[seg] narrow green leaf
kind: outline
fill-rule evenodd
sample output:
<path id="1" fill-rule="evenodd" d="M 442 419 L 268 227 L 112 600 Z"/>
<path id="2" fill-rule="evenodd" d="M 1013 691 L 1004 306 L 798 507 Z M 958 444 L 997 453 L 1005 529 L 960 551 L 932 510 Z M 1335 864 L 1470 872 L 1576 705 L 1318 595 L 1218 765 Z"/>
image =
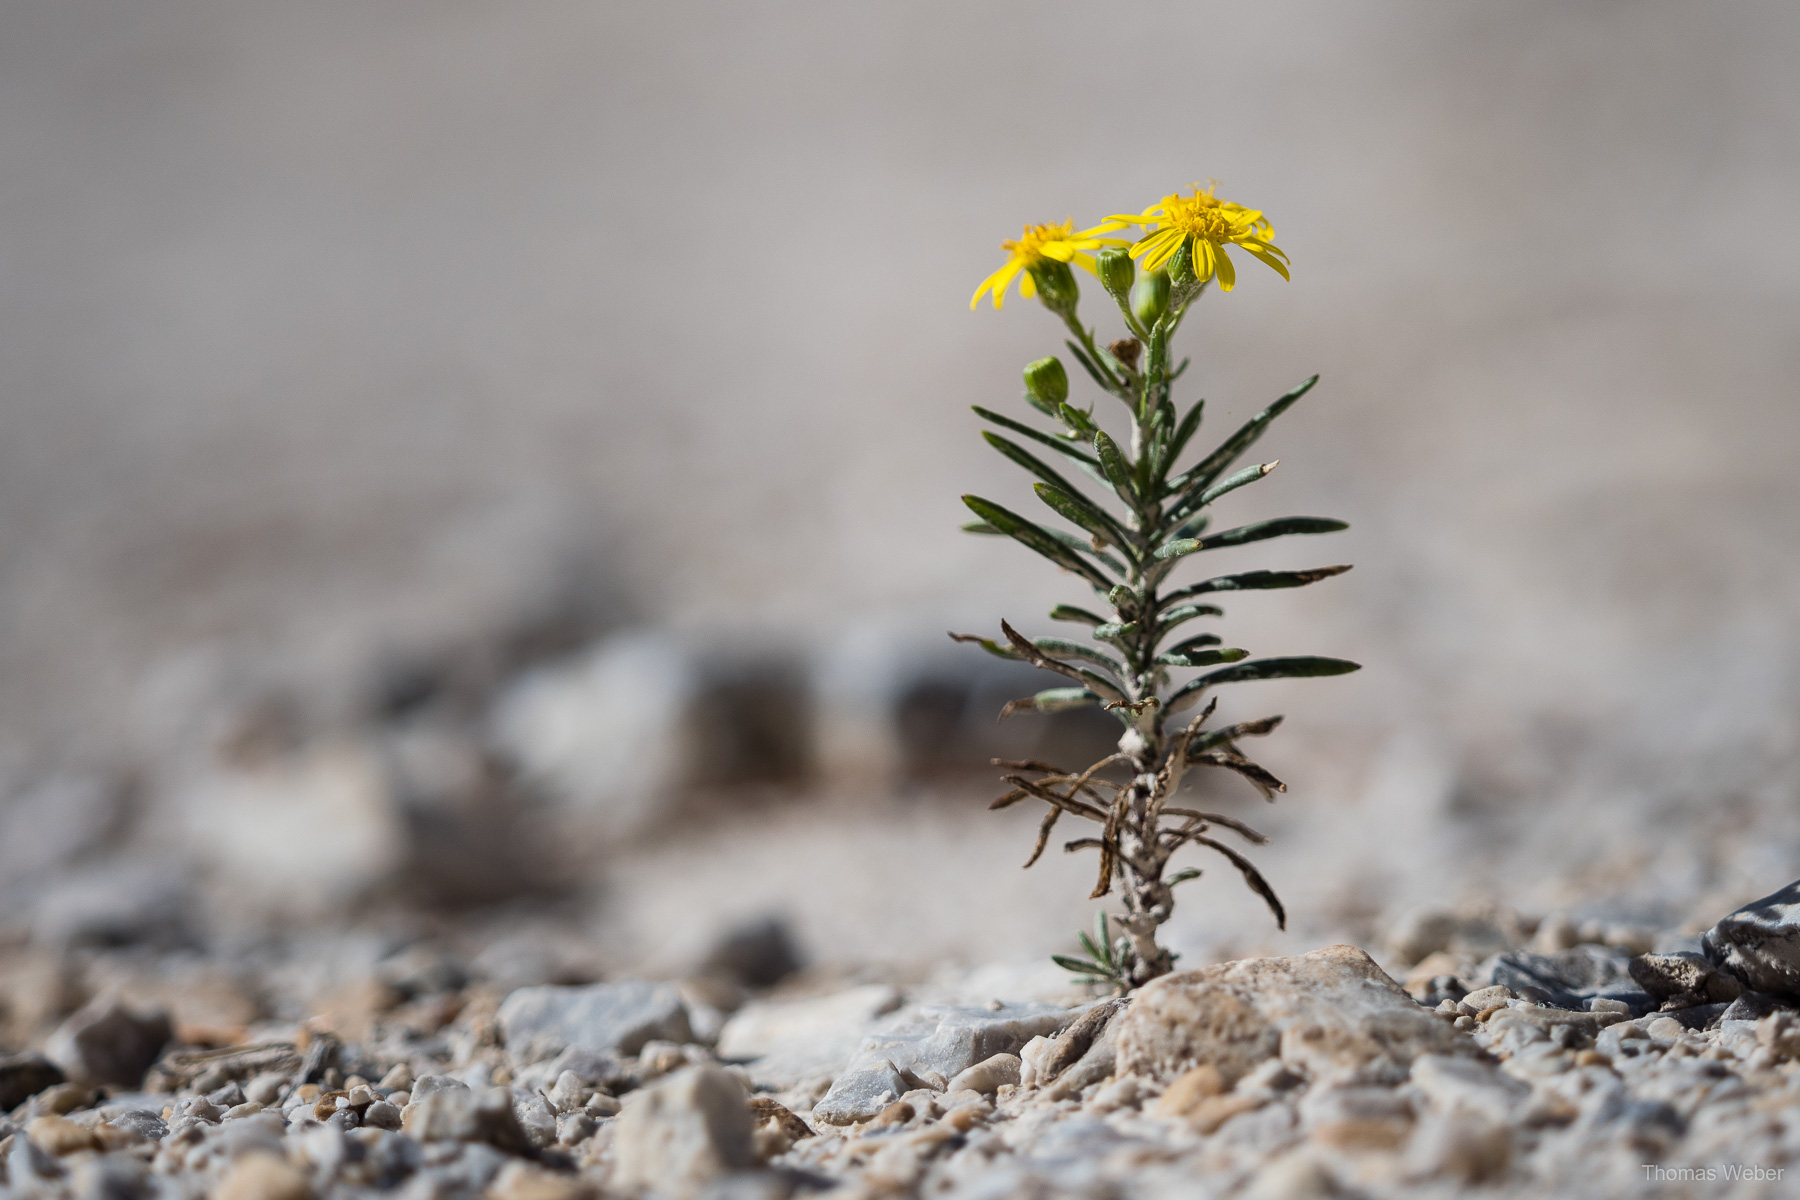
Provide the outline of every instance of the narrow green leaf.
<path id="1" fill-rule="evenodd" d="M 1189 638 L 1169 649 L 1168 653 L 1180 655 L 1185 655 L 1206 647 L 1219 645 L 1222 641 L 1218 635 L 1208 633 Z"/>
<path id="2" fill-rule="evenodd" d="M 1178 479 L 1177 485 L 1183 492 L 1195 497 L 1206 488 L 1261 436 L 1269 424 L 1313 387 L 1320 376 L 1315 375 L 1298 387 L 1285 394 L 1255 416 L 1222 443 L 1208 456 Z M 1183 508 L 1191 511 L 1192 505 L 1183 504 Z"/>
<path id="3" fill-rule="evenodd" d="M 1209 535 L 1202 540 L 1201 549 L 1208 550 L 1251 543 L 1289 534 L 1318 534 L 1340 531 L 1350 527 L 1347 522 L 1328 518 L 1293 516 L 1254 523 Z"/>
<path id="4" fill-rule="evenodd" d="M 1079 658 L 1110 670 L 1122 679 L 1124 675 L 1124 667 L 1120 661 L 1091 646 L 1057 637 L 1033 638 L 1033 644 L 1044 654 L 1052 658 L 1067 657 Z"/>
<path id="5" fill-rule="evenodd" d="M 1003 708 L 999 718 L 1003 720 L 1017 712 L 1027 712 L 1032 711 L 1050 713 L 1100 704 L 1100 696 L 1084 688 L 1068 687 L 1044 690 L 1027 697 L 1008 702 Z"/>
<path id="6" fill-rule="evenodd" d="M 1177 872 L 1167 878 L 1166 883 L 1171 887 L 1200 877 L 1203 873 L 1199 868 L 1188 868 Z"/>
<path id="7" fill-rule="evenodd" d="M 1080 623 L 1096 626 L 1106 623 L 1106 618 L 1076 606 L 1058 604 L 1049 613 L 1050 619 Z"/>
<path id="8" fill-rule="evenodd" d="M 1280 460 L 1276 460 L 1268 463 L 1255 465 L 1239 471 L 1204 490 L 1193 505 L 1197 508 L 1204 508 L 1226 494 L 1249 483 L 1259 480 L 1271 472 Z"/>
<path id="9" fill-rule="evenodd" d="M 1160 641 L 1169 631 L 1188 620 L 1202 616 L 1224 616 L 1222 609 L 1212 605 L 1190 605 L 1177 606 L 1164 612 L 1157 627 L 1156 640 Z"/>
<path id="10" fill-rule="evenodd" d="M 1171 601 L 1209 593 L 1244 590 L 1267 590 L 1299 587 L 1341 574 L 1351 569 L 1351 565 L 1344 564 L 1329 567 L 1292 571 L 1275 571 L 1261 570 L 1216 577 L 1179 589 L 1168 594 L 1164 599 Z"/>
<path id="11" fill-rule="evenodd" d="M 1167 561 L 1185 556 L 1202 549 L 1202 543 L 1199 539 L 1186 538 L 1172 540 L 1157 548 L 1152 557 L 1157 561 Z"/>
<path id="12" fill-rule="evenodd" d="M 1116 521 L 1080 493 L 1049 483 L 1040 482 L 1033 485 L 1035 492 L 1044 503 L 1059 515 L 1124 551 L 1135 560 L 1135 555 L 1131 553 L 1132 538 Z"/>
<path id="13" fill-rule="evenodd" d="M 1097 640 L 1116 642 L 1136 631 L 1138 625 L 1134 622 L 1108 622 L 1096 625 L 1091 634 Z"/>
<path id="14" fill-rule="evenodd" d="M 1090 540 L 1084 539 L 1055 528 L 1041 527 L 1046 534 L 1071 550 L 1081 554 L 1089 555 L 1119 575 L 1124 576 L 1128 573 L 1126 567 L 1119 559 L 1103 550 L 1096 548 Z"/>
<path id="15" fill-rule="evenodd" d="M 960 524 L 961 530 L 975 534 L 1004 536 L 1002 531 L 982 521 L 971 521 Z"/>
<path id="16" fill-rule="evenodd" d="M 1237 648 L 1223 648 L 1214 650 L 1193 650 L 1182 654 L 1164 653 L 1155 658 L 1157 663 L 1174 667 L 1199 667 L 1238 662 L 1248 657 L 1248 651 Z"/>
<path id="17" fill-rule="evenodd" d="M 1184 357 L 1180 364 L 1170 372 L 1167 378 L 1170 383 L 1176 380 L 1187 370 L 1191 360 L 1188 358 Z"/>
<path id="18" fill-rule="evenodd" d="M 978 645 L 987 652 L 997 657 L 1013 661 L 1021 661 L 1021 656 L 1009 647 L 1003 646 L 994 640 L 976 635 L 959 634 L 952 631 L 947 634 L 952 641 L 959 643 L 972 643 Z"/>
<path id="19" fill-rule="evenodd" d="M 1096 430 L 1094 437 L 1094 443 L 1101 470 L 1119 497 L 1134 508 L 1138 505 L 1138 495 L 1131 479 L 1131 468 L 1114 440 L 1103 431 Z"/>
<path id="20" fill-rule="evenodd" d="M 1176 538 L 1196 537 L 1202 534 L 1210 523 L 1210 515 L 1202 512 L 1186 519 L 1173 531 L 1172 536 Z"/>
<path id="21" fill-rule="evenodd" d="M 1077 931 L 1077 939 L 1082 948 L 1095 963 L 1105 964 L 1106 955 L 1097 947 L 1094 941 L 1086 932 Z"/>
<path id="22" fill-rule="evenodd" d="M 1348 673 L 1360 669 L 1360 664 L 1335 658 L 1315 656 L 1298 656 L 1254 660 L 1220 668 L 1189 681 L 1168 697 L 1165 709 L 1172 711 L 1179 701 L 1184 701 L 1210 687 L 1228 683 L 1284 678 L 1322 677 Z"/>
<path id="23" fill-rule="evenodd" d="M 1050 957 L 1056 965 L 1077 975 L 1087 977 L 1081 982 L 1112 982 L 1115 977 L 1107 973 L 1106 969 L 1097 963 L 1089 962 L 1065 955 L 1054 954 Z"/>
<path id="24" fill-rule="evenodd" d="M 1283 719 L 1281 714 L 1248 722 L 1244 722 L 1205 732 L 1189 743 L 1189 759 L 1246 736 L 1265 736 L 1279 726 Z"/>
<path id="25" fill-rule="evenodd" d="M 1202 398 L 1196 401 L 1177 427 L 1161 458 L 1161 470 L 1165 471 L 1178 458 L 1201 424 L 1205 402 Z"/>
<path id="26" fill-rule="evenodd" d="M 1079 410 L 1065 402 L 1058 406 L 1058 417 L 1069 427 L 1086 438 L 1090 438 L 1097 427 L 1092 419 L 1092 409 Z"/>
<path id="27" fill-rule="evenodd" d="M 973 495 L 964 495 L 963 501 L 980 518 L 1046 558 L 1084 578 L 1098 588 L 1105 589 L 1112 586 L 1102 573 L 1041 527 L 994 503 Z"/>
<path id="28" fill-rule="evenodd" d="M 1116 394 L 1120 391 L 1122 385 L 1090 357 L 1081 346 L 1071 340 L 1065 340 L 1065 344 L 1096 384 L 1109 393 Z"/>
<path id="29" fill-rule="evenodd" d="M 1098 460 L 1075 445 L 996 412 L 977 405 L 971 407 L 976 414 L 984 419 L 1032 439 L 1057 450 L 1067 456 L 1088 464 L 1098 469 Z"/>

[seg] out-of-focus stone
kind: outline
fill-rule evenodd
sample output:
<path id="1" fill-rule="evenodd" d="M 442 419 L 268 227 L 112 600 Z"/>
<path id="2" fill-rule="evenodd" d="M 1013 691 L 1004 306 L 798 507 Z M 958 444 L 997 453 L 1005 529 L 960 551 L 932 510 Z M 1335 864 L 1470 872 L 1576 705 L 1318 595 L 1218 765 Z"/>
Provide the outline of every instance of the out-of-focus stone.
<path id="1" fill-rule="evenodd" d="M 139 1014 L 113 1002 L 89 1005 L 71 1016 L 46 1042 L 45 1053 L 72 1080 L 93 1085 L 107 1084 L 130 1088 L 138 1086 L 172 1037 L 172 1025 L 166 1012 Z"/>
<path id="2" fill-rule="evenodd" d="M 78 1002 L 63 953 L 34 945 L 0 951 L 0 1037 L 5 1043 L 17 1046 L 37 1044 L 50 1028 Z"/>
<path id="3" fill-rule="evenodd" d="M 32 1120 L 26 1129 L 27 1136 L 48 1153 L 60 1157 L 80 1151 L 100 1149 L 100 1144 L 91 1129 L 59 1116 L 43 1116 Z"/>
<path id="4" fill-rule="evenodd" d="M 741 1081 L 725 1070 L 708 1064 L 685 1069 L 633 1095 L 618 1118 L 613 1147 L 616 1156 L 615 1185 L 625 1190 L 644 1189 L 679 1197 L 694 1195 L 721 1174 L 754 1166 L 750 1101 Z"/>
<path id="5" fill-rule="evenodd" d="M 1721 920 L 1702 937 L 1702 950 L 1709 961 L 1753 990 L 1776 996 L 1800 997 L 1800 880 L 1740 908 Z"/>
<path id="6" fill-rule="evenodd" d="M 816 1118 L 836 1125 L 869 1119 L 882 1109 L 877 1097 L 891 1088 L 896 1073 L 904 1081 L 932 1082 L 940 1091 L 953 1076 L 994 1055 L 1020 1052 L 1034 1037 L 1058 1034 L 1082 1016 L 1081 1011 L 1040 1004 L 1001 1004 L 997 1007 L 925 1005 L 898 1014 L 879 1030 L 864 1039 L 851 1063 L 813 1110 Z"/>
<path id="7" fill-rule="evenodd" d="M 1464 1110 L 1479 1114 L 1491 1121 L 1502 1123 L 1507 1121 L 1515 1108 L 1530 1094 L 1529 1086 L 1501 1072 L 1492 1062 L 1472 1057 L 1431 1054 L 1416 1058 L 1411 1069 L 1411 1082 L 1427 1097 L 1434 1107 L 1449 1111 Z"/>
<path id="8" fill-rule="evenodd" d="M 62 1070 L 43 1056 L 35 1054 L 21 1054 L 0 1058 L 0 1112 L 9 1111 L 33 1096 L 64 1081 L 65 1076 Z"/>
<path id="9" fill-rule="evenodd" d="M 1421 1054 L 1480 1054 L 1473 1041 L 1419 1006 L 1359 948 L 1335 945 L 1302 956 L 1248 960 L 1165 976 L 1142 988 L 1119 1023 L 1118 1062 L 1121 1073 L 1141 1073 L 1169 1081 L 1192 1067 L 1211 1063 L 1230 1084 L 1272 1057 L 1311 1079 L 1399 1082 Z"/>
<path id="10" fill-rule="evenodd" d="M 531 1155 L 534 1148 L 518 1121 L 510 1093 L 504 1088 L 473 1089 L 444 1087 L 409 1105 L 403 1114 L 403 1129 L 419 1142 L 449 1142 L 484 1143 L 508 1154 Z"/>
<path id="11" fill-rule="evenodd" d="M 1005 1053 L 992 1056 L 963 1070 L 950 1080 L 946 1092 L 965 1090 L 991 1096 L 1003 1085 L 1019 1085 L 1022 1062 L 1017 1054 Z"/>
<path id="12" fill-rule="evenodd" d="M 305 1174 L 282 1158 L 265 1152 L 242 1155 L 229 1168 L 212 1194 L 215 1200 L 310 1200 L 313 1190 Z"/>
<path id="13" fill-rule="evenodd" d="M 1744 986 L 1738 979 L 1718 969 L 1701 954 L 1684 952 L 1664 955 L 1647 954 L 1631 959 L 1629 969 L 1632 979 L 1657 1001 L 1685 1001 L 1688 1006 L 1701 1003 L 1730 1003 L 1744 993 Z"/>
<path id="14" fill-rule="evenodd" d="M 1523 922 L 1513 910 L 1494 905 L 1455 909 L 1429 908 L 1416 909 L 1402 915 L 1390 929 L 1387 939 L 1389 952 L 1405 966 L 1413 966 L 1434 953 L 1445 952 L 1458 957 L 1477 960 L 1523 945 L 1527 938 Z"/>
<path id="15" fill-rule="evenodd" d="M 740 1008 L 722 1027 L 716 1049 L 720 1058 L 745 1063 L 757 1085 L 784 1089 L 814 1078 L 840 1075 L 881 1017 L 893 1011 L 900 1004 L 900 993 L 888 985 L 863 985 L 824 996 L 783 1000 L 754 1000 Z"/>
<path id="16" fill-rule="evenodd" d="M 621 1056 L 635 1054 L 651 1039 L 686 1042 L 692 1038 L 685 1007 L 676 986 L 638 981 L 621 981 L 577 987 L 538 986 L 517 989 L 500 1005 L 497 1020 L 509 1054 L 516 1062 L 527 1063 L 547 1059 L 570 1047 Z"/>
<path id="17" fill-rule="evenodd" d="M 1499 955 L 1483 964 L 1477 976 L 1483 984 L 1507 986 L 1520 997 L 1563 1009 L 1584 1010 L 1591 999 L 1603 997 L 1622 1001 L 1639 1014 L 1655 1006 L 1648 995 L 1630 976 L 1629 959 L 1596 945 L 1585 944 L 1552 956 L 1519 951 Z"/>
<path id="18" fill-rule="evenodd" d="M 787 921 L 777 916 L 768 916 L 726 931 L 708 953 L 700 968 L 702 974 L 726 979 L 748 988 L 766 988 L 799 971 L 804 965 L 804 959 Z"/>

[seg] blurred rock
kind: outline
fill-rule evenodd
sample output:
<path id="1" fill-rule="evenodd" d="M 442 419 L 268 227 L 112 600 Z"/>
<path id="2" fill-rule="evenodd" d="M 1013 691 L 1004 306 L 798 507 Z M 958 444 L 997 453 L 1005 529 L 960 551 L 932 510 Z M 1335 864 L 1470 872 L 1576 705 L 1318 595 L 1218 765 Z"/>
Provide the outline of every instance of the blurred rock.
<path id="1" fill-rule="evenodd" d="M 191 942 L 191 878 L 165 861 L 127 859 L 90 865 L 64 875 L 48 886 L 34 905 L 31 929 L 34 942 L 59 947 L 120 946 L 142 944 L 166 948 Z"/>
<path id="2" fill-rule="evenodd" d="M 1717 969 L 1701 954 L 1679 953 L 1667 955 L 1645 954 L 1632 959 L 1629 964 L 1630 977 L 1646 992 L 1657 1001 L 1682 1001 L 1687 1005 L 1735 1001 L 1744 991 L 1744 986 L 1738 979 Z"/>
<path id="3" fill-rule="evenodd" d="M 894 1074 L 914 1086 L 929 1084 L 939 1090 L 967 1068 L 1000 1054 L 1016 1054 L 1035 1037 L 1057 1034 L 1083 1016 L 1081 1011 L 1038 1004 L 1000 1004 L 980 1007 L 926 1005 L 902 1011 L 863 1040 L 848 1066 L 812 1111 L 818 1119 L 838 1125 L 874 1117 L 881 1107 L 872 1107 L 880 1093 L 890 1088 Z"/>
<path id="4" fill-rule="evenodd" d="M 616 1122 L 614 1186 L 627 1191 L 642 1189 L 674 1197 L 693 1197 L 718 1176 L 755 1166 L 749 1096 L 738 1079 L 716 1066 L 698 1065 L 684 1069 L 631 1096 Z"/>
<path id="5" fill-rule="evenodd" d="M 1398 1082 L 1406 1077 L 1415 1059 L 1424 1054 L 1479 1054 L 1474 1042 L 1422 1008 L 1357 947 L 1335 946 L 1299 956 L 1247 960 L 1164 976 L 1140 989 L 1119 1024 L 1118 1069 L 1168 1080 L 1199 1064 L 1212 1064 L 1229 1085 L 1272 1057 L 1312 1081 Z"/>
<path id="6" fill-rule="evenodd" d="M 0 1112 L 9 1111 L 33 1096 L 66 1080 L 64 1072 L 42 1055 L 27 1053 L 0 1057 Z"/>
<path id="7" fill-rule="evenodd" d="M 44 1052 L 73 1081 L 93 1085 L 114 1085 L 127 1088 L 137 1087 L 172 1037 L 172 1025 L 166 1012 L 140 1014 L 116 1003 L 93 1003 L 72 1015 L 47 1041 Z"/>
<path id="8" fill-rule="evenodd" d="M 686 715 L 700 685 L 697 667 L 672 640 L 651 632 L 628 632 L 609 637 L 571 661 L 541 667 L 524 675 L 497 701 L 492 718 L 495 741 L 528 782 L 561 806 L 587 833 L 610 840 L 627 838 L 650 826 L 670 792 L 688 778 Z"/>
<path id="9" fill-rule="evenodd" d="M 459 1087 L 437 1089 L 408 1105 L 403 1115 L 404 1130 L 420 1142 L 482 1142 L 508 1154 L 530 1155 L 534 1148 L 516 1116 L 511 1095 L 505 1088 L 476 1089 Z"/>
<path id="10" fill-rule="evenodd" d="M 34 1043 L 79 1002 L 64 953 L 35 945 L 0 951 L 0 1036 L 7 1045 L 20 1046 Z"/>
<path id="11" fill-rule="evenodd" d="M 1530 936 L 1518 914 L 1504 907 L 1486 905 L 1455 909 L 1427 908 L 1415 909 L 1402 915 L 1388 931 L 1387 941 L 1389 951 L 1403 966 L 1412 967 L 1433 953 L 1445 952 L 1477 961 L 1523 945 Z"/>
<path id="12" fill-rule="evenodd" d="M 123 812 L 123 796 L 117 783 L 94 774 L 61 774 L 41 781 L 0 805 L 0 879 L 11 885 L 61 868 L 103 845 L 119 828 Z"/>
<path id="13" fill-rule="evenodd" d="M 740 926 L 727 932 L 707 955 L 700 968 L 701 973 L 726 979 L 748 988 L 766 988 L 792 975 L 805 965 L 787 922 L 778 916 L 770 916 Z"/>
<path id="14" fill-rule="evenodd" d="M 243 1155 L 234 1162 L 219 1183 L 213 1195 L 216 1200 L 309 1200 L 314 1192 L 305 1174 L 276 1154 L 263 1152 Z"/>
<path id="15" fill-rule="evenodd" d="M 516 989 L 501 1005 L 496 1019 L 508 1052 L 516 1062 L 529 1063 L 549 1058 L 569 1047 L 621 1056 L 634 1054 L 653 1038 L 684 1043 L 692 1038 L 686 1011 L 676 986 L 631 980 L 578 987 L 541 986 Z"/>
<path id="16" fill-rule="evenodd" d="M 842 1072 L 877 1022 L 900 1005 L 900 993 L 891 986 L 872 983 L 821 996 L 798 999 L 754 1000 L 743 1006 L 726 1022 L 718 1038 L 717 1052 L 722 1059 L 747 1063 L 752 1078 L 758 1086 L 781 1089 L 822 1077 L 834 1078 Z"/>
<path id="17" fill-rule="evenodd" d="M 1645 991 L 1633 980 L 1629 959 L 1588 943 L 1552 956 L 1521 951 L 1497 955 L 1476 971 L 1475 986 L 1500 985 L 1508 988 L 1521 997 L 1567 1009 L 1584 1010 L 1592 999 L 1604 998 L 1622 1001 L 1638 1013 L 1653 1007 Z"/>
<path id="18" fill-rule="evenodd" d="M 1770 895 L 1746 905 L 1720 920 L 1703 937 L 1702 947 L 1707 960 L 1755 991 L 1777 996 L 1800 997 L 1800 880 Z"/>

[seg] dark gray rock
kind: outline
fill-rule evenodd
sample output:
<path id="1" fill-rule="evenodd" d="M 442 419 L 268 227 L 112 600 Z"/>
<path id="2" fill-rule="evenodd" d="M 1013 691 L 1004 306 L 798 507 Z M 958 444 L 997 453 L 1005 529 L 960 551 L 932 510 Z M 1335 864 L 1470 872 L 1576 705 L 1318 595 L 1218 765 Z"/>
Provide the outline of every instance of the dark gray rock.
<path id="1" fill-rule="evenodd" d="M 1591 999 L 1604 998 L 1624 1001 L 1636 1015 L 1656 1009 L 1658 1003 L 1631 978 L 1628 960 L 1593 945 L 1582 945 L 1560 953 L 1547 955 L 1518 950 L 1495 956 L 1477 969 L 1479 986 L 1501 985 L 1509 988 L 1520 997 L 1559 1008 L 1583 1011 Z"/>
<path id="2" fill-rule="evenodd" d="M 1800 997 L 1800 880 L 1728 914 L 1701 938 L 1705 957 L 1715 966 L 1740 980 L 1748 989 L 1773 995 Z"/>
<path id="3" fill-rule="evenodd" d="M 64 1072 L 43 1056 L 35 1054 L 22 1054 L 0 1058 L 0 1111 L 9 1111 L 36 1094 L 65 1081 Z"/>
<path id="4" fill-rule="evenodd" d="M 801 970 L 805 963 L 787 922 L 778 917 L 771 916 L 727 931 L 708 954 L 701 968 L 703 974 L 729 980 L 748 988 L 766 988 Z"/>
<path id="5" fill-rule="evenodd" d="M 516 989 L 503 1003 L 496 1017 L 509 1054 L 518 1062 L 535 1062 L 549 1058 L 571 1046 L 621 1057 L 637 1053 L 651 1039 L 684 1043 L 693 1040 L 686 1009 L 675 986 L 638 981 L 621 981 L 577 987 L 539 986 Z"/>
<path id="6" fill-rule="evenodd" d="M 167 1012 L 140 1014 L 115 1003 L 96 1002 L 71 1015 L 46 1042 L 46 1056 L 56 1063 L 71 1080 L 90 1085 L 104 1084 L 136 1088 L 174 1034 Z"/>
<path id="7" fill-rule="evenodd" d="M 1793 1002 L 1758 992 L 1746 991 L 1730 1003 L 1722 1015 L 1721 1020 L 1743 1020 L 1754 1021 L 1778 1011 L 1793 1011 Z"/>

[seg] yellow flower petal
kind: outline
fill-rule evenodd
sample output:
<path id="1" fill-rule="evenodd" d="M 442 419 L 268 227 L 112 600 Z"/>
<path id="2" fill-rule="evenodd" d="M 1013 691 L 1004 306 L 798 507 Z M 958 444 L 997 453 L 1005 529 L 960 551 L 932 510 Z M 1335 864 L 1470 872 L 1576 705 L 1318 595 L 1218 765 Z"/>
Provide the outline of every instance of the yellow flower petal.
<path id="1" fill-rule="evenodd" d="M 1224 246 L 1213 246 L 1209 243 L 1209 249 L 1215 261 L 1217 277 L 1221 291 L 1228 292 L 1235 287 L 1235 268 Z"/>
<path id="2" fill-rule="evenodd" d="M 1035 297 L 1037 289 L 1034 278 L 1029 271 L 1025 271 L 1020 279 L 1019 290 L 1021 298 L 1029 300 Z"/>

